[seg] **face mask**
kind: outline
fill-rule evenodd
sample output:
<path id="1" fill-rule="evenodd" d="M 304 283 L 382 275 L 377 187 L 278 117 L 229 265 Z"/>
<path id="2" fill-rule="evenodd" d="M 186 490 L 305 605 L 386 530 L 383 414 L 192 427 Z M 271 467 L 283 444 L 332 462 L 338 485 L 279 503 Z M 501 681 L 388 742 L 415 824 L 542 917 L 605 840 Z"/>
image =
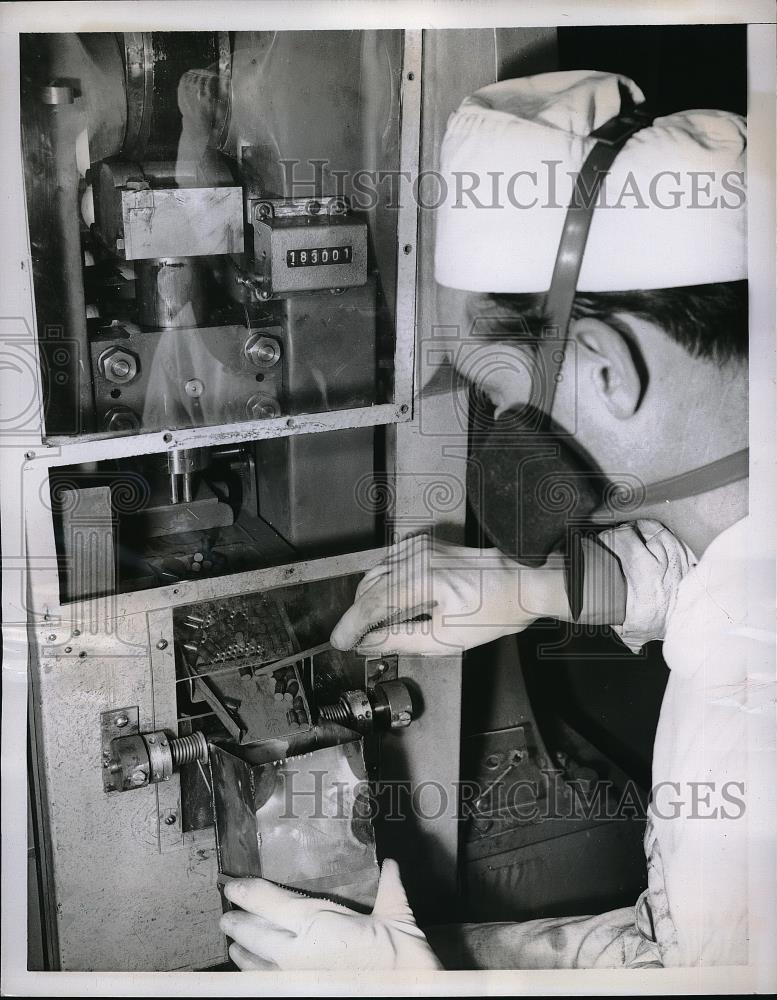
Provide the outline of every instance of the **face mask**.
<path id="1" fill-rule="evenodd" d="M 528 566 L 541 566 L 555 548 L 562 547 L 571 529 L 590 523 L 590 515 L 604 503 L 609 483 L 592 458 L 565 432 L 546 419 L 541 412 L 528 408 L 519 412 L 506 412 L 496 419 L 482 418 L 473 432 L 467 469 L 467 485 L 469 502 L 480 525 L 492 543 L 507 555 Z"/>

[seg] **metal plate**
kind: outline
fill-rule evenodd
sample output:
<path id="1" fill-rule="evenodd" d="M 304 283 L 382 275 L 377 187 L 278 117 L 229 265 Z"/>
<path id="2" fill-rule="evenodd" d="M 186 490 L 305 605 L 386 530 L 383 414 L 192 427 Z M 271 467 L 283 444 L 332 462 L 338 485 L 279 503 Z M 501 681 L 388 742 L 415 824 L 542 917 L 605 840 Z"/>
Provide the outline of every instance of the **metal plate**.
<path id="1" fill-rule="evenodd" d="M 210 763 L 220 873 L 236 876 L 260 876 L 285 885 L 354 905 L 371 907 L 374 902 L 379 872 L 369 808 L 365 800 L 367 785 L 362 740 L 356 740 L 293 757 L 254 766 L 215 745 L 211 750 Z"/>
<path id="2" fill-rule="evenodd" d="M 138 734 L 139 730 L 139 710 L 138 705 L 101 713 L 100 720 L 103 783 L 104 791 L 109 793 L 118 790 L 110 769 L 114 759 L 112 754 L 111 743 L 114 738 Z"/>
<path id="3" fill-rule="evenodd" d="M 137 260 L 170 257 L 190 257 L 236 253 L 244 253 L 242 187 L 213 187 L 209 188 L 179 188 L 139 190 L 123 190 L 120 194 L 124 236 L 124 254 L 127 260 Z"/>

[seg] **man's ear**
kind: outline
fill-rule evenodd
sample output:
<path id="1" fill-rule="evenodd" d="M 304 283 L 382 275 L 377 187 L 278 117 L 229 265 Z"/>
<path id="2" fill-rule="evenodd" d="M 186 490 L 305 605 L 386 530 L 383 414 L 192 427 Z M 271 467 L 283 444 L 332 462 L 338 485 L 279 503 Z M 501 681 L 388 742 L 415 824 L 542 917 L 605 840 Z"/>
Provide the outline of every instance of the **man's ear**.
<path id="1" fill-rule="evenodd" d="M 573 322 L 570 332 L 578 347 L 578 357 L 579 373 L 582 378 L 591 378 L 595 390 L 611 414 L 618 419 L 628 419 L 637 411 L 647 386 L 647 371 L 634 341 L 627 333 L 596 318 L 585 317 Z"/>

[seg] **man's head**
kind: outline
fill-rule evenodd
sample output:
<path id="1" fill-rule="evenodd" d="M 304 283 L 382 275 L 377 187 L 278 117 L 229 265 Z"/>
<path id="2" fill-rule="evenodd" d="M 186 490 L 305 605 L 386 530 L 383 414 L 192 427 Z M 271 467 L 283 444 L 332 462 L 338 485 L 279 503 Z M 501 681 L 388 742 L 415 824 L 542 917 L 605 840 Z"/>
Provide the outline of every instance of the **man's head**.
<path id="1" fill-rule="evenodd" d="M 746 127 L 742 117 L 721 111 L 685 111 L 652 121 L 640 108 L 645 99 L 635 82 L 614 74 L 577 71 L 504 81 L 479 90 L 450 118 L 441 151 L 441 166 L 449 194 L 438 211 L 435 268 L 443 302 L 458 303 L 467 377 L 493 398 L 498 413 L 538 400 L 563 437 L 565 431 L 610 479 L 625 476 L 648 484 L 674 477 L 747 447 L 747 265 L 745 167 Z"/>
<path id="2" fill-rule="evenodd" d="M 661 289 L 618 292 L 579 292 L 574 299 L 565 360 L 551 413 L 557 424 L 574 436 L 607 474 L 632 473 L 648 482 L 664 478 L 747 446 L 748 282 L 736 281 Z M 529 294 L 469 295 L 465 322 L 470 336 L 470 350 L 460 354 L 460 371 L 494 406 L 497 415 L 526 406 L 531 392 L 534 341 L 545 332 L 553 336 L 550 319 L 544 313 L 544 295 Z"/>

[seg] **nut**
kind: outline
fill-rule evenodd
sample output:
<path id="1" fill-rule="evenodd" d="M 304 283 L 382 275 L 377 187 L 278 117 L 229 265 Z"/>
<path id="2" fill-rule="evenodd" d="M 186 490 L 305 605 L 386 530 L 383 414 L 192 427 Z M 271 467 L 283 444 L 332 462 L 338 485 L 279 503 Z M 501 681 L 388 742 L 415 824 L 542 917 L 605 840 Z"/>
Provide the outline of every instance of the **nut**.
<path id="1" fill-rule="evenodd" d="M 261 334 L 256 334 L 247 339 L 244 350 L 246 358 L 258 367 L 267 369 L 272 367 L 278 363 L 281 357 L 281 346 L 276 340 Z"/>
<path id="2" fill-rule="evenodd" d="M 105 350 L 98 359 L 98 368 L 105 379 L 113 384 L 124 385 L 130 383 L 137 377 L 140 368 L 137 356 L 129 350 L 115 346 Z"/>
<path id="3" fill-rule="evenodd" d="M 104 420 L 106 430 L 114 432 L 122 432 L 139 430 L 140 426 L 140 421 L 134 411 L 127 407 L 115 407 L 106 413 Z"/>
<path id="4" fill-rule="evenodd" d="M 280 406 L 277 399 L 266 394 L 260 393 L 256 393 L 250 397 L 246 404 L 246 414 L 249 419 L 266 419 L 276 417 L 280 415 Z"/>

